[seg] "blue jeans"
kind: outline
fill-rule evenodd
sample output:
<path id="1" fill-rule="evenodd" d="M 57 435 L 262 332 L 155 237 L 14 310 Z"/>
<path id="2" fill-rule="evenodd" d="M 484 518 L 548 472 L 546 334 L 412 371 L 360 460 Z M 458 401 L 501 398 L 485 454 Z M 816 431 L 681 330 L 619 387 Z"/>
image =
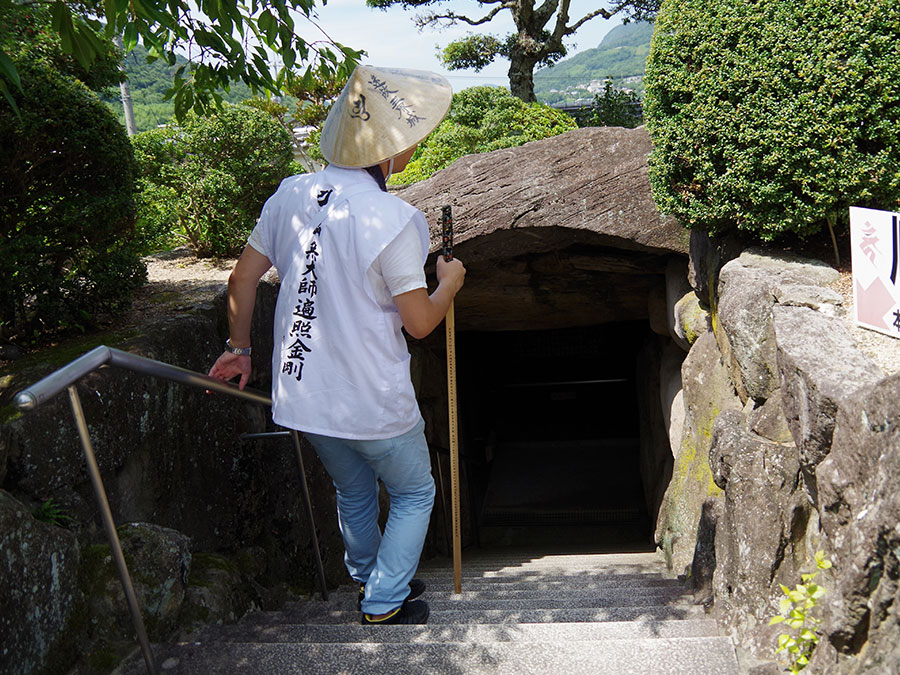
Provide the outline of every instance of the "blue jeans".
<path id="1" fill-rule="evenodd" d="M 384 614 L 400 606 L 409 593 L 408 585 L 417 567 L 429 523 L 435 492 L 428 449 L 424 434 L 424 421 L 420 420 L 413 429 L 397 437 L 383 440 L 349 440 L 311 434 L 304 434 L 313 446 L 333 481 L 336 489 L 339 524 L 345 547 L 345 564 L 352 578 L 366 586 L 362 609 L 367 614 Z M 390 496 L 390 511 L 383 535 L 379 528 L 378 479 L 384 484 Z"/>

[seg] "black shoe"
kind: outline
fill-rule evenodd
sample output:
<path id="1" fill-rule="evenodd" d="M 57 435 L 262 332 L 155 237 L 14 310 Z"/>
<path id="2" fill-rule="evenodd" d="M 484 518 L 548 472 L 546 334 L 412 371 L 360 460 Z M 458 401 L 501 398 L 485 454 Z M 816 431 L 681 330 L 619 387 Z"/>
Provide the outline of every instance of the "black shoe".
<path id="1" fill-rule="evenodd" d="M 426 588 L 425 582 L 414 577 L 409 583 L 410 591 L 404 602 L 417 598 L 423 594 Z M 358 609 L 361 610 L 361 606 L 365 593 L 365 584 L 360 584 L 358 599 Z"/>
<path id="2" fill-rule="evenodd" d="M 414 600 L 412 601 L 406 601 L 390 615 L 383 619 L 379 620 L 374 620 L 366 613 L 362 613 L 361 623 L 364 625 L 388 625 L 411 624 L 426 624 L 430 612 L 428 604 L 424 601 L 420 600 Z"/>

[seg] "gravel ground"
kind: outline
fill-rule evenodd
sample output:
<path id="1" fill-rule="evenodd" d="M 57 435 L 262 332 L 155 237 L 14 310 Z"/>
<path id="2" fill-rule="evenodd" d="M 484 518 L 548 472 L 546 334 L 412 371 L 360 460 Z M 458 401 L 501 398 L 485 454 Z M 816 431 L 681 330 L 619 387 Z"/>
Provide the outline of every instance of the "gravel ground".
<path id="1" fill-rule="evenodd" d="M 181 309 L 209 303 L 227 287 L 227 279 L 237 260 L 218 260 L 206 258 L 198 258 L 184 247 L 146 257 L 148 281 L 135 295 L 126 323 L 130 326 L 139 324 L 149 319 L 159 318 Z"/>

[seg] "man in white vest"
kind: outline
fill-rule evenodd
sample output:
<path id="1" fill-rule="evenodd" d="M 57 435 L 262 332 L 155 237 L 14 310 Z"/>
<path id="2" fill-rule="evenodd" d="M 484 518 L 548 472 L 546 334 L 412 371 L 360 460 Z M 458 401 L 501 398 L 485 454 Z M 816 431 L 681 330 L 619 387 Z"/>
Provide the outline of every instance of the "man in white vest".
<path id="1" fill-rule="evenodd" d="M 442 320 L 464 280 L 465 270 L 459 260 L 437 260 L 438 289 L 428 295 L 423 267 L 429 246 L 428 226 L 421 212 L 385 190 L 385 182 L 392 172 L 402 171 L 420 142 L 440 123 L 449 110 L 452 92 L 446 79 L 428 72 L 357 66 L 323 126 L 320 146 L 329 166 L 319 173 L 287 177 L 266 204 L 228 283 L 228 317 L 231 337 L 209 374 L 227 381 L 239 375 L 242 389 L 250 376 L 250 326 L 259 278 L 274 264 L 281 282 L 274 320 L 273 381 L 273 420 L 279 425 L 303 431 L 334 481 L 347 570 L 360 587 L 362 624 L 425 624 L 430 610 L 426 602 L 414 599 L 425 591 L 424 583 L 414 577 L 426 533 L 435 493 L 424 429 L 410 378 L 408 350 L 401 328 L 417 339 L 427 336 Z M 390 512 L 383 534 L 378 525 L 378 479 L 391 495 Z"/>

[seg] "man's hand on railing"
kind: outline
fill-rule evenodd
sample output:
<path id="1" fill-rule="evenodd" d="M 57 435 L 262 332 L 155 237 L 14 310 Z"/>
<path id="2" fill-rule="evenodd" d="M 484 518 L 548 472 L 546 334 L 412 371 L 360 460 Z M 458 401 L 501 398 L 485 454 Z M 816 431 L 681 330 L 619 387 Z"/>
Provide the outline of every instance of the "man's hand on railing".
<path id="1" fill-rule="evenodd" d="M 209 371 L 209 376 L 225 381 L 229 381 L 239 375 L 240 379 L 238 385 L 239 389 L 243 390 L 248 382 L 251 371 L 251 357 L 248 355 L 238 355 L 225 351 L 217 360 Z"/>

